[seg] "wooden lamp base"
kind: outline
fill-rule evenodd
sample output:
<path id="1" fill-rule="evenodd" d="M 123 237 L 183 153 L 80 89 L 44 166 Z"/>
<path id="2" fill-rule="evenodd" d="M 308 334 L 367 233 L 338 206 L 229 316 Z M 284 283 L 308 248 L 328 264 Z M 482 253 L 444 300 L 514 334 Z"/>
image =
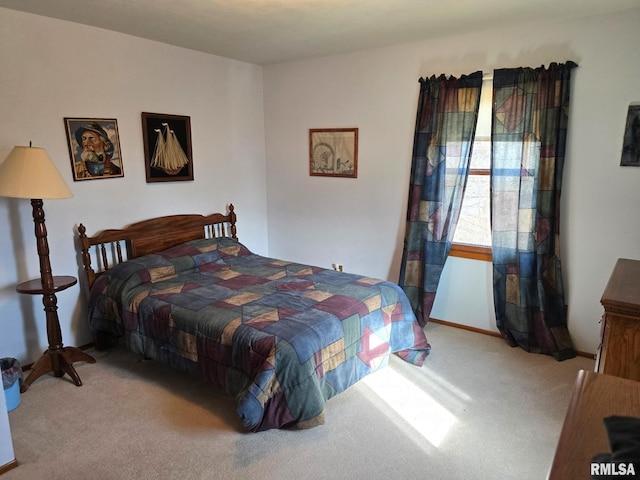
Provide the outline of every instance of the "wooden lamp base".
<path id="1" fill-rule="evenodd" d="M 62 338 L 57 309 L 57 299 L 55 294 L 77 284 L 77 278 L 70 276 L 53 276 L 51 272 L 46 228 L 44 218 L 43 203 L 41 199 L 31 199 L 40 266 L 41 278 L 21 283 L 16 288 L 17 292 L 30 295 L 38 294 L 43 295 L 43 303 L 46 314 L 47 334 L 49 347 L 34 364 L 30 373 L 22 385 L 21 392 L 25 392 L 36 379 L 45 374 L 52 373 L 57 377 L 61 377 L 68 373 L 76 386 L 82 386 L 80 378 L 73 366 L 73 362 L 84 361 L 91 363 L 97 362 L 92 356 L 75 347 L 63 347 Z"/>

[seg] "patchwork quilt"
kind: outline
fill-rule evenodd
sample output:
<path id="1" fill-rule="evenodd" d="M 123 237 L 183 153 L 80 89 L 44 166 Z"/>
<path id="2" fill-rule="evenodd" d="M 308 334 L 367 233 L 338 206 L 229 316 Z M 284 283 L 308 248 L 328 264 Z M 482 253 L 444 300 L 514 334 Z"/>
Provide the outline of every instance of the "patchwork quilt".
<path id="1" fill-rule="evenodd" d="M 343 391 L 368 374 L 386 365 L 392 353 L 419 367 L 430 352 L 430 346 L 412 311 L 404 292 L 396 285 L 385 281 L 256 255 L 230 237 L 187 242 L 162 252 L 127 261 L 101 274 L 91 289 L 89 307 L 90 326 L 95 331 L 108 332 L 124 338 L 128 348 L 137 353 L 191 373 L 223 389 L 236 398 L 238 415 L 247 429 L 253 431 L 287 427 L 308 428 L 324 423 L 324 405 L 329 398 Z"/>

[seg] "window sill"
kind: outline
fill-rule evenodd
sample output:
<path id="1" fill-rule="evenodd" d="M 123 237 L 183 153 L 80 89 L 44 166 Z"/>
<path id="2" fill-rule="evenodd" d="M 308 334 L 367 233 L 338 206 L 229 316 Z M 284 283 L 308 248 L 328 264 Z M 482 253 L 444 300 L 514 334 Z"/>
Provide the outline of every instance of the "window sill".
<path id="1" fill-rule="evenodd" d="M 476 260 L 491 262 L 492 260 L 491 247 L 482 247 L 474 245 L 462 244 L 454 243 L 451 247 L 449 254 L 451 256 Z"/>

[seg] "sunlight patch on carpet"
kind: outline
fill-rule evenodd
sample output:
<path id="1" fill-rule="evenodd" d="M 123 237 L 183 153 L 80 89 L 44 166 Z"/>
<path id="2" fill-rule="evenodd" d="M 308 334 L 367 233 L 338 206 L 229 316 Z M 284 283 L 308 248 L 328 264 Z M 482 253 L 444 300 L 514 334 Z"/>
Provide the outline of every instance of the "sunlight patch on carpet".
<path id="1" fill-rule="evenodd" d="M 435 447 L 439 447 L 451 429 L 457 421 L 456 417 L 432 397 L 412 382 L 391 368 L 387 367 L 380 370 L 375 373 L 364 378 L 360 381 L 368 387 L 382 400 L 407 422 L 410 426 Z"/>

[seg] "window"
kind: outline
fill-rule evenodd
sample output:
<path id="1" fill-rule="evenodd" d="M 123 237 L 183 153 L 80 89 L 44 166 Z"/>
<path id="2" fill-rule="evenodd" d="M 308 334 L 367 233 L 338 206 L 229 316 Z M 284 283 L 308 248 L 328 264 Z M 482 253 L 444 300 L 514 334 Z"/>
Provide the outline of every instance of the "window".
<path id="1" fill-rule="evenodd" d="M 467 184 L 459 218 L 456 228 L 450 255 L 460 257 L 491 261 L 490 195 L 491 126 L 492 104 L 492 78 L 483 80 L 478 117 Z"/>

